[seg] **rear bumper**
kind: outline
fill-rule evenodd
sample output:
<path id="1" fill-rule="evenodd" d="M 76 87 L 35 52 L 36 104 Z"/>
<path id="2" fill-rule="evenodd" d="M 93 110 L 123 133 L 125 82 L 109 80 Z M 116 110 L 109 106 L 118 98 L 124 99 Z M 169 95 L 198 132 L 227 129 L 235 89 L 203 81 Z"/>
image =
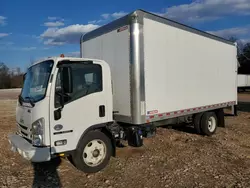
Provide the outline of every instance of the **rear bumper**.
<path id="1" fill-rule="evenodd" d="M 50 161 L 51 157 L 50 153 L 50 149 L 49 147 L 45 147 L 39 148 L 40 147 L 35 147 L 26 140 L 20 136 L 19 135 L 11 134 L 8 138 L 11 148 L 11 149 L 13 152 L 17 152 L 24 158 L 32 162 L 41 162 Z"/>

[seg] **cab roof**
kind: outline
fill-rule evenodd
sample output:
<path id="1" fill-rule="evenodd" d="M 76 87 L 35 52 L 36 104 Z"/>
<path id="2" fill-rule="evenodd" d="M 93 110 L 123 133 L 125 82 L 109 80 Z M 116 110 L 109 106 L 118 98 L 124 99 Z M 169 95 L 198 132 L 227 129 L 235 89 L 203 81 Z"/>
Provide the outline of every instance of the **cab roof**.
<path id="1" fill-rule="evenodd" d="M 32 67 L 32 66 L 40 63 L 44 61 L 52 60 L 56 62 L 63 60 L 74 61 L 89 61 L 100 62 L 104 62 L 103 60 L 90 58 L 86 58 L 70 57 L 58 57 L 54 56 L 56 57 L 49 57 L 41 59 L 33 63 L 30 67 Z"/>

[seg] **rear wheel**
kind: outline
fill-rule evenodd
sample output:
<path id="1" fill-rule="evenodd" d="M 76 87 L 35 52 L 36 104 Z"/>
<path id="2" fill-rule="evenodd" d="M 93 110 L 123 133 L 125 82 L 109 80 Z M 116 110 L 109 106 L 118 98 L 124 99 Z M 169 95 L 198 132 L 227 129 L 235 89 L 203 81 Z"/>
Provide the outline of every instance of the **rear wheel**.
<path id="1" fill-rule="evenodd" d="M 198 113 L 200 114 L 195 114 L 193 121 L 194 127 L 195 130 L 197 134 L 201 134 L 202 130 L 201 132 L 201 120 L 203 113 Z"/>
<path id="2" fill-rule="evenodd" d="M 218 120 L 216 114 L 213 112 L 205 112 L 203 116 L 202 115 L 201 124 L 201 129 L 202 133 L 208 136 L 209 136 L 213 135 L 216 131 L 218 126 Z"/>
<path id="3" fill-rule="evenodd" d="M 99 130 L 94 130 L 96 131 L 91 131 L 86 134 L 80 143 L 79 146 L 76 151 L 72 157 L 73 162 L 78 169 L 86 173 L 94 173 L 99 171 L 106 167 L 110 159 L 112 152 L 112 145 L 111 141 L 108 136 L 107 136 Z"/>

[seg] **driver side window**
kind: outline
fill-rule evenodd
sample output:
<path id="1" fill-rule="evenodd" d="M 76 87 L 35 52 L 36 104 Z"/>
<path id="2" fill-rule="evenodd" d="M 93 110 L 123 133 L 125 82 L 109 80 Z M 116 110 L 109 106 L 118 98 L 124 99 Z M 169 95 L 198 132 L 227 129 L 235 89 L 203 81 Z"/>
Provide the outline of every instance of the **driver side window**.
<path id="1" fill-rule="evenodd" d="M 66 93 L 67 96 L 64 96 L 64 103 L 66 104 L 85 96 L 88 95 L 98 92 L 102 91 L 103 90 L 102 77 L 102 69 L 100 65 L 94 64 L 86 64 L 76 63 L 71 65 L 72 71 L 72 80 L 73 92 L 69 94 Z M 56 90 L 60 90 L 63 83 L 61 83 L 60 77 L 60 73 L 58 72 L 56 83 Z M 56 96 L 55 105 L 56 107 L 60 106 L 60 98 L 57 94 Z"/>

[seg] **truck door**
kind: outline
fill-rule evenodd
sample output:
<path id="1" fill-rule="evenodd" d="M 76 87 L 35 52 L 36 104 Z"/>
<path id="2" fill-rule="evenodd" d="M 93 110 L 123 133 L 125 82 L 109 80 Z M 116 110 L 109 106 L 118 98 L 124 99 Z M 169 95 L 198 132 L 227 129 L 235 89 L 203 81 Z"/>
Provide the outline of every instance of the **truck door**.
<path id="1" fill-rule="evenodd" d="M 75 149 L 80 138 L 83 132 L 88 128 L 95 125 L 108 122 L 109 117 L 107 116 L 106 112 L 108 104 L 106 99 L 107 99 L 105 92 L 104 85 L 102 66 L 98 64 L 89 63 L 89 64 L 79 62 L 75 63 L 70 62 L 67 66 L 69 66 L 71 70 L 71 76 L 67 76 L 60 71 L 57 72 L 55 86 L 52 90 L 54 97 L 51 97 L 51 110 L 50 115 L 51 123 L 50 127 L 51 133 L 51 143 L 52 153 L 58 153 Z M 63 98 L 60 94 L 62 89 L 68 81 L 72 84 L 72 89 L 71 93 L 64 93 Z M 60 116 L 58 117 L 58 111 L 60 111 Z M 63 89 L 67 92 L 67 87 Z M 62 98 L 64 106 L 62 108 Z"/>

